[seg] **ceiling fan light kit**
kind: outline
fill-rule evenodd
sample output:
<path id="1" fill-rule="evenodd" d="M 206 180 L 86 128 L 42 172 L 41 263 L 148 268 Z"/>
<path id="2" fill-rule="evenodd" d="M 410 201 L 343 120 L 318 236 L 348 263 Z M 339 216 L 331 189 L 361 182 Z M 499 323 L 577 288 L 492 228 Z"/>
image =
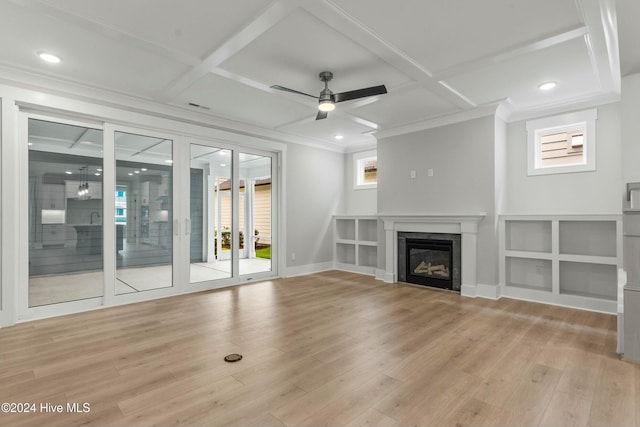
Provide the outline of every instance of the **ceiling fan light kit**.
<path id="1" fill-rule="evenodd" d="M 329 71 L 324 71 L 319 74 L 319 79 L 325 83 L 325 87 L 320 93 L 318 97 L 279 85 L 272 85 L 271 89 L 281 90 L 306 96 L 318 99 L 318 107 L 319 111 L 316 120 L 320 120 L 326 118 L 329 112 L 335 110 L 335 103 L 357 99 L 372 96 L 379 95 L 387 93 L 386 87 L 382 85 L 366 88 L 345 92 L 334 94 L 328 87 L 328 82 L 333 79 L 333 73 Z"/>
<path id="2" fill-rule="evenodd" d="M 321 101 L 319 103 L 319 107 L 318 107 L 320 111 L 329 112 L 334 110 L 335 108 L 335 104 L 330 100 Z"/>

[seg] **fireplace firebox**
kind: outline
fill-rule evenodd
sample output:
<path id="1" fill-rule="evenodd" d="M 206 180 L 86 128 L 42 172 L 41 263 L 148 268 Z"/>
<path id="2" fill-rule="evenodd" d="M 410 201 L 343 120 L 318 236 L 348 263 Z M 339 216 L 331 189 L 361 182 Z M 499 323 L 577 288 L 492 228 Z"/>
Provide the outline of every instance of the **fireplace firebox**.
<path id="1" fill-rule="evenodd" d="M 453 242 L 449 241 L 422 239 L 406 239 L 407 251 L 407 281 L 411 283 L 422 284 L 447 289 L 452 289 L 453 244 Z"/>
<path id="2" fill-rule="evenodd" d="M 409 233 L 399 232 L 398 237 L 398 281 L 452 290 L 460 291 L 460 270 L 461 260 L 460 235 L 437 233 Z"/>

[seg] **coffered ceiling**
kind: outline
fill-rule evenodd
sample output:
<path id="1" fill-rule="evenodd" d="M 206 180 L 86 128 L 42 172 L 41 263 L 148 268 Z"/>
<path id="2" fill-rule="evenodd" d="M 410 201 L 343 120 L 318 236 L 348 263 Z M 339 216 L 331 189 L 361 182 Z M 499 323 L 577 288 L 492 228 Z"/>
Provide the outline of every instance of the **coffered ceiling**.
<path id="1" fill-rule="evenodd" d="M 640 56 L 632 43 L 640 36 L 635 24 L 640 13 L 636 0 L 617 0 L 593 0 L 428 0 L 385 1 L 381 0 L 184 0 L 0 0 L 0 78 L 28 81 L 33 75 L 167 105 L 206 118 L 240 124 L 245 132 L 256 135 L 266 132 L 272 137 L 323 145 L 335 149 L 347 149 L 373 143 L 377 137 L 392 135 L 485 114 L 501 103 L 514 119 L 568 107 L 616 99 L 620 92 L 621 68 L 626 75 L 640 71 Z M 326 120 L 316 120 L 317 101 L 309 97 L 270 89 L 277 84 L 317 96 L 324 86 L 317 74 L 326 70 L 335 73 L 329 89 L 340 92 L 385 84 L 388 94 L 339 103 Z M 63 59 L 59 64 L 44 64 L 36 54 L 49 51 Z M 539 83 L 556 81 L 556 88 L 546 92 L 538 89 Z"/>

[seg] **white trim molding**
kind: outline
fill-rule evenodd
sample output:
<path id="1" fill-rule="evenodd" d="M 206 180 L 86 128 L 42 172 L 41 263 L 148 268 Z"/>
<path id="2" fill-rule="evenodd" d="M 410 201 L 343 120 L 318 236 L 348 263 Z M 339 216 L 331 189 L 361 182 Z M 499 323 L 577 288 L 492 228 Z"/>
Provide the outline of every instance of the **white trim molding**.
<path id="1" fill-rule="evenodd" d="M 288 267 L 286 268 L 282 277 L 288 278 L 292 277 L 301 276 L 332 270 L 334 269 L 334 264 L 332 260 L 328 262 L 319 263 L 300 265 L 301 266 Z"/>
<path id="2" fill-rule="evenodd" d="M 486 213 L 474 213 L 470 214 L 440 214 L 380 215 L 379 219 L 383 220 L 386 240 L 385 253 L 385 267 L 383 280 L 388 283 L 396 283 L 398 275 L 398 263 L 397 244 L 398 232 L 417 232 L 461 234 L 461 295 L 471 297 L 484 296 L 484 288 L 482 294 L 478 294 L 477 271 L 477 243 L 478 223 L 486 217 Z"/>

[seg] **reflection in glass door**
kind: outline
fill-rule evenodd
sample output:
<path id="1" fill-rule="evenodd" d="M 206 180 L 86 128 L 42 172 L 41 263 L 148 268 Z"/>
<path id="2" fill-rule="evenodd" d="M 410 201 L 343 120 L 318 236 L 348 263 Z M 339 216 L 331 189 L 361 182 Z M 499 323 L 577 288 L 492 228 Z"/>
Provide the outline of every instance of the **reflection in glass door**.
<path id="1" fill-rule="evenodd" d="M 239 274 L 243 275 L 267 272 L 272 270 L 272 199 L 272 158 L 267 156 L 245 153 L 239 153 L 239 175 L 240 179 L 239 220 L 240 249 L 239 258 Z"/>
<path id="2" fill-rule="evenodd" d="M 104 295 L 103 266 L 103 194 L 102 190 L 103 144 L 103 131 L 82 126 L 52 122 L 30 118 L 28 122 L 29 176 L 28 188 L 29 272 L 28 306 L 33 307 L 99 297 Z"/>
<path id="3" fill-rule="evenodd" d="M 189 248 L 190 258 L 190 283 L 196 283 L 232 277 L 232 200 L 232 150 L 196 144 L 191 144 L 190 149 L 190 244 Z"/>
<path id="4" fill-rule="evenodd" d="M 173 231 L 173 173 L 172 140 L 115 131 L 116 179 L 116 188 L 114 200 L 116 237 L 116 294 L 127 294 L 172 286 Z"/>

